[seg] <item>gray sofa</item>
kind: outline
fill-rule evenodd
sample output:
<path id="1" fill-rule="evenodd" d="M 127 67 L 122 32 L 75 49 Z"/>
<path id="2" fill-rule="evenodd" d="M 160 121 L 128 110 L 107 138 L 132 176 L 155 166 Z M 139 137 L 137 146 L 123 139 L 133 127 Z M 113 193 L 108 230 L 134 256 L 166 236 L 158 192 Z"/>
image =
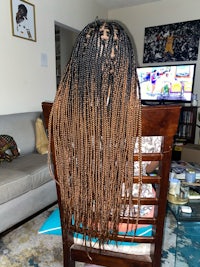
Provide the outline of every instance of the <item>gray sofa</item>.
<path id="1" fill-rule="evenodd" d="M 47 160 L 47 155 L 42 155 L 36 152 L 35 143 L 35 124 L 36 118 L 40 116 L 40 112 L 29 112 L 25 113 L 21 113 L 5 115 L 0 115 L 0 134 L 7 134 L 13 137 L 16 142 L 21 155 L 11 162 L 4 162 L 0 163 L 0 233 L 4 232 L 8 229 L 26 219 L 41 210 L 57 201 L 56 187 L 55 182 L 50 175 Z"/>

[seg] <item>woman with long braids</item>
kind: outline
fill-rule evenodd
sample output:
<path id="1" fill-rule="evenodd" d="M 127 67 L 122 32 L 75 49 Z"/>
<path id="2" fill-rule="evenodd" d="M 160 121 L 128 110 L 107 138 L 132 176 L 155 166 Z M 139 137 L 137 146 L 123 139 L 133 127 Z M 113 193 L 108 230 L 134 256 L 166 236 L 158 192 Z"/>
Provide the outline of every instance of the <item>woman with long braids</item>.
<path id="1" fill-rule="evenodd" d="M 32 37 L 30 29 L 29 21 L 27 16 L 28 14 L 28 10 L 24 4 L 20 4 L 19 6 L 18 4 L 18 10 L 16 14 L 16 22 L 18 35 L 21 37 L 32 39 Z"/>
<path id="2" fill-rule="evenodd" d="M 147 164 L 143 165 L 141 161 L 141 104 L 138 94 L 138 82 L 136 72 L 135 56 L 131 41 L 127 33 L 119 23 L 112 21 L 97 20 L 87 25 L 80 33 L 75 44 L 71 57 L 67 65 L 56 95 L 51 112 L 49 128 L 49 140 L 54 142 L 57 178 L 57 182 L 60 189 L 61 203 L 60 208 L 67 224 L 71 224 L 72 219 L 77 230 L 81 223 L 83 231 L 91 238 L 94 232 L 98 230 L 100 234 L 100 245 L 107 240 L 108 234 L 113 233 L 113 238 L 117 235 L 121 224 L 120 214 L 127 212 L 126 201 L 132 202 L 133 176 L 136 170 L 139 176 L 139 182 L 137 186 L 137 194 L 141 194 L 144 190 L 141 181 L 142 174 L 146 171 Z M 139 161 L 134 163 L 133 158 L 134 149 L 139 153 Z M 131 217 L 132 213 L 128 212 L 127 216 Z M 112 221 L 108 220 L 112 214 Z M 139 211 L 141 208 L 138 200 Z M 123 194 L 124 198 L 118 197 Z M 156 144 L 151 143 L 152 147 Z"/>

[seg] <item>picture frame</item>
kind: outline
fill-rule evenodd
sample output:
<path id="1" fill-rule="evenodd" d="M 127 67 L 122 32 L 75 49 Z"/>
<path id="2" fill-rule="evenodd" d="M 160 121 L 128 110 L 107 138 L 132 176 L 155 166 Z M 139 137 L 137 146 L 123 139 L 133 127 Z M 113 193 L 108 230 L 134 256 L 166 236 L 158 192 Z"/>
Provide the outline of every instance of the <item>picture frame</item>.
<path id="1" fill-rule="evenodd" d="M 195 20 L 191 21 L 188 21 L 155 26 L 145 28 L 144 41 L 144 46 L 143 63 L 152 63 L 167 62 L 190 61 L 196 61 L 198 58 L 198 51 L 200 35 L 199 29 L 200 27 L 200 20 Z"/>
<path id="2" fill-rule="evenodd" d="M 26 1 L 22 0 L 10 0 L 11 10 L 11 14 L 12 32 L 13 36 L 25 39 L 36 42 L 36 31 L 35 10 L 35 6 L 32 4 Z"/>

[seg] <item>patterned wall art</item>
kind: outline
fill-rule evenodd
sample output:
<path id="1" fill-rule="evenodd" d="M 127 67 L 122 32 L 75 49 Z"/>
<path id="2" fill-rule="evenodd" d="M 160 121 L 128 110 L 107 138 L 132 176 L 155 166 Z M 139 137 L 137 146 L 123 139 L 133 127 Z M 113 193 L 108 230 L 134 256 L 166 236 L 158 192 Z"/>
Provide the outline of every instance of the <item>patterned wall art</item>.
<path id="1" fill-rule="evenodd" d="M 145 28 L 144 43 L 144 48 L 143 63 L 165 62 L 182 61 L 196 61 L 198 57 L 198 53 L 200 32 L 200 20 L 193 20 L 195 21 L 190 21 L 178 23 L 168 24 L 164 25 Z"/>
<path id="2" fill-rule="evenodd" d="M 22 38 L 33 41 L 36 41 L 36 32 L 35 13 L 35 6 L 32 4 L 28 2 L 21 0 L 10 0 L 11 4 L 11 12 L 12 30 L 13 36 L 19 37 Z"/>

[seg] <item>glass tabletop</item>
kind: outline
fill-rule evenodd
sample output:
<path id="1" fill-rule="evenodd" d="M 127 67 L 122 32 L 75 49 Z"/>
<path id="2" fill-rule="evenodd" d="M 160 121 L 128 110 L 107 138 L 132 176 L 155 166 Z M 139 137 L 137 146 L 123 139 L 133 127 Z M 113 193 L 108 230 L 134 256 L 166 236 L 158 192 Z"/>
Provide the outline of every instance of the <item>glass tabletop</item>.
<path id="1" fill-rule="evenodd" d="M 200 200 L 191 200 L 186 204 L 184 204 L 184 206 L 190 206 L 192 209 L 192 213 L 185 213 L 181 212 L 181 211 L 180 207 L 183 206 L 183 205 L 173 204 L 168 202 L 168 207 L 169 209 L 173 214 L 177 221 L 178 222 L 183 222 L 190 221 L 199 222 L 200 220 Z"/>

